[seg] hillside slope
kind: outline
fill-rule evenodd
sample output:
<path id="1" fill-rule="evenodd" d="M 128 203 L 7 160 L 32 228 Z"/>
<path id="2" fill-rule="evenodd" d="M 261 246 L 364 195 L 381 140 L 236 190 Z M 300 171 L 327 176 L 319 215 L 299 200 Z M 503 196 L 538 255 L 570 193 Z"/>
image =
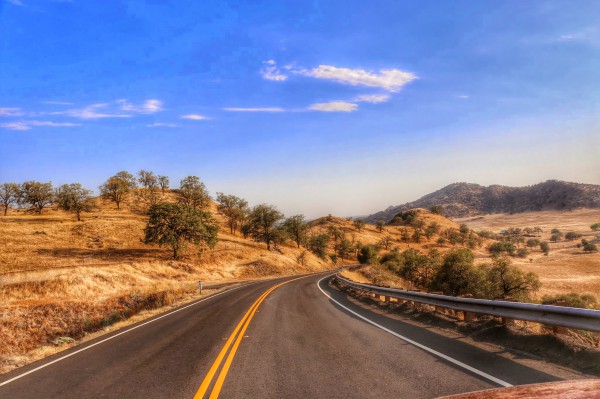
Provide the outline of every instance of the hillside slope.
<path id="1" fill-rule="evenodd" d="M 522 187 L 513 187 L 497 185 L 485 186 L 468 183 L 454 183 L 412 202 L 396 206 L 392 206 L 383 211 L 368 216 L 365 220 L 369 223 L 374 223 L 380 220 L 387 222 L 402 211 L 415 208 L 424 208 L 428 209 L 434 206 L 441 206 L 448 217 L 462 217 L 481 214 L 502 213 L 516 213 L 532 211 L 553 210 L 571 210 L 577 208 L 600 208 L 600 185 L 585 184 L 552 180 L 534 185 Z"/>

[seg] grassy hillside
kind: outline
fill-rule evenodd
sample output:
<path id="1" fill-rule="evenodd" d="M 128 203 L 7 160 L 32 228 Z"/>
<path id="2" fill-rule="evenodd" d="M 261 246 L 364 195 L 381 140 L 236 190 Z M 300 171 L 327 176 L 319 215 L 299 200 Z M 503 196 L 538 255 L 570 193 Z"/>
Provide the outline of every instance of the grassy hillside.
<path id="1" fill-rule="evenodd" d="M 0 372 L 22 365 L 39 356 L 41 346 L 52 346 L 64 336 L 77 339 L 144 310 L 172 304 L 195 293 L 197 281 L 212 282 L 240 280 L 321 271 L 332 265 L 308 253 L 302 266 L 295 259 L 303 251 L 291 246 L 281 246 L 279 251 L 267 251 L 264 244 L 230 234 L 221 215 L 216 216 L 222 224 L 218 243 L 215 248 L 200 255 L 191 247 L 185 252 L 180 260 L 174 261 L 170 249 L 147 245 L 142 242 L 147 217 L 143 213 L 147 205 L 142 202 L 133 207 L 126 204 L 117 211 L 114 204 L 95 198 L 96 208 L 93 212 L 84 213 L 82 222 L 76 222 L 75 216 L 52 207 L 43 211 L 42 215 L 28 214 L 23 211 L 11 210 L 6 217 L 0 217 L 0 310 L 3 322 L 0 326 Z M 173 201 L 173 194 L 166 194 L 162 200 Z"/>
<path id="2" fill-rule="evenodd" d="M 3 322 L 0 326 L 0 371 L 6 371 L 59 349 L 72 338 L 79 339 L 147 309 L 159 308 L 193 298 L 197 293 L 197 281 L 202 279 L 206 284 L 319 271 L 335 266 L 330 260 L 324 260 L 290 242 L 278 246 L 277 250 L 268 251 L 265 244 L 242 238 L 240 233 L 230 234 L 223 217 L 217 213 L 215 204 L 210 205 L 221 225 L 219 241 L 214 249 L 200 253 L 190 247 L 179 260 L 173 260 L 170 249 L 142 243 L 148 204 L 138 198 L 133 206 L 125 204 L 118 211 L 114 204 L 95 198 L 95 210 L 83 214 L 82 222 L 77 222 L 75 216 L 52 207 L 45 209 L 41 215 L 27 213 L 22 210 L 10 210 L 6 217 L 0 217 L 0 310 Z M 331 216 L 320 218 L 309 223 L 308 237 L 336 232 L 352 244 L 352 252 L 336 265 L 356 263 L 356 249 L 362 245 L 389 245 L 380 252 L 413 248 L 425 253 L 434 248 L 442 253 L 470 245 L 478 264 L 491 259 L 486 248 L 494 240 L 484 239 L 469 231 L 464 237 L 471 238 L 460 244 L 444 238 L 456 233 L 461 228 L 457 222 L 423 209 L 416 209 L 404 213 L 392 223 L 379 228 L 368 224 L 360 228 L 352 221 Z M 526 259 L 512 259 L 520 268 L 537 272 L 543 283 L 539 296 L 546 293 L 585 292 L 600 296 L 600 254 L 584 254 L 575 247 L 576 241 L 551 243 L 550 255 L 545 256 L 538 250 L 532 250 Z M 478 218 L 459 220 L 476 230 L 500 230 L 511 226 L 540 225 L 544 228 L 543 238 L 547 239 L 551 227 L 574 228 L 553 220 L 547 224 L 533 223 L 534 219 L 513 220 L 509 218 Z M 370 266 L 355 274 L 353 278 L 397 287 L 414 288 L 384 267 Z M 600 220 L 600 212 L 582 215 L 578 230 L 592 238 L 591 231 L 583 232 L 592 221 Z M 423 230 L 434 224 L 438 229 L 428 237 L 422 233 L 418 240 L 413 236 L 417 229 Z M 336 253 L 336 240 L 330 238 L 326 254 Z M 174 202 L 174 194 L 166 193 L 161 200 Z M 422 226 L 418 227 L 412 219 L 419 220 Z"/>

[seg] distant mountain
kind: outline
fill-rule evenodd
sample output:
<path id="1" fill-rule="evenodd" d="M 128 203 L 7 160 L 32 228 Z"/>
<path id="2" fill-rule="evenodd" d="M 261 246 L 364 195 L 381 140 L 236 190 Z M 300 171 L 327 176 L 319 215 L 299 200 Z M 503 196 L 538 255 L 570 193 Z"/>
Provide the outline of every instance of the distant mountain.
<path id="1" fill-rule="evenodd" d="M 374 223 L 379 220 L 390 221 L 396 215 L 405 210 L 416 208 L 424 208 L 429 209 L 434 206 L 442 206 L 445 216 L 452 217 L 462 217 L 480 214 L 497 213 L 514 213 L 547 210 L 568 210 L 581 207 L 590 208 L 600 208 L 600 185 L 576 183 L 552 180 L 534 185 L 523 187 L 511 187 L 498 185 L 484 186 L 468 183 L 454 183 L 412 202 L 396 206 L 390 206 L 385 210 L 368 216 L 365 220 L 369 223 Z"/>

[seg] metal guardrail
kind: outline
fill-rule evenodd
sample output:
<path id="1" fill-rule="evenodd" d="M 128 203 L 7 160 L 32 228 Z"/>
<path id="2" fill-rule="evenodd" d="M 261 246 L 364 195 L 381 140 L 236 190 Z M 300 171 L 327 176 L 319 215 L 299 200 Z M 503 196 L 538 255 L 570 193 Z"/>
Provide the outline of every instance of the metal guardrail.
<path id="1" fill-rule="evenodd" d="M 600 332 L 600 310 L 595 310 L 558 306 L 502 301 L 456 297 L 396 289 L 353 282 L 336 274 L 335 279 L 351 287 L 383 296 L 435 306 L 469 313 L 496 316 L 508 319 L 522 320 L 536 322 L 547 325 L 565 327 L 596 332 Z"/>

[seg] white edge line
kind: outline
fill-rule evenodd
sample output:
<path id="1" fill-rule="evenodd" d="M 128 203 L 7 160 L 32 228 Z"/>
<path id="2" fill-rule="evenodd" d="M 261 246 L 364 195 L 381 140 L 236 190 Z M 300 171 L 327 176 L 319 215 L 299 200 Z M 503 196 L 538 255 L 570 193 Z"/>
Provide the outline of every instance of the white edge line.
<path id="1" fill-rule="evenodd" d="M 16 376 L 4 382 L 0 383 L 0 387 L 8 384 L 25 376 L 33 373 L 58 362 L 84 351 L 117 337 L 154 322 L 190 307 L 228 292 L 244 287 L 258 283 L 259 282 L 253 282 L 251 283 L 241 285 L 212 295 L 165 314 L 153 319 L 121 332 L 85 347 L 61 357 L 24 373 Z"/>
<path id="2" fill-rule="evenodd" d="M 428 347 L 401 335 L 369 319 L 350 309 L 334 299 L 320 287 L 321 281 L 332 276 L 332 275 L 323 278 L 317 282 L 317 286 L 322 293 L 339 306 L 349 312 L 363 320 L 391 334 L 404 341 L 452 363 L 456 365 L 480 376 L 504 387 L 512 387 L 513 385 L 475 368 Z"/>

